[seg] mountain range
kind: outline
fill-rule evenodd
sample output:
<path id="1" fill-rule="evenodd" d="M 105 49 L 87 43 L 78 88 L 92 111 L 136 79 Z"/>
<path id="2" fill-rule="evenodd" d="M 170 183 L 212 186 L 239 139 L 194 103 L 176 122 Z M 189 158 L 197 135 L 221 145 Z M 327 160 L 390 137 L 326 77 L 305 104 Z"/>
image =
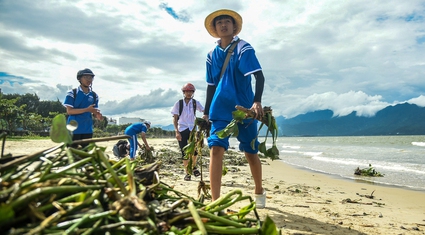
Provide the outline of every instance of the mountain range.
<path id="1" fill-rule="evenodd" d="M 335 116 L 332 110 L 320 110 L 299 115 L 295 117 L 287 119 L 282 116 L 275 117 L 279 130 L 279 136 L 356 136 L 379 135 L 425 135 L 425 107 L 420 107 L 414 104 L 404 103 L 387 107 L 379 111 L 373 117 L 368 117 L 358 116 L 356 110 L 345 116 Z M 161 128 L 165 130 L 174 130 L 173 125 L 169 125 Z M 266 128 L 263 127 L 260 132 L 261 137 L 266 134 Z"/>

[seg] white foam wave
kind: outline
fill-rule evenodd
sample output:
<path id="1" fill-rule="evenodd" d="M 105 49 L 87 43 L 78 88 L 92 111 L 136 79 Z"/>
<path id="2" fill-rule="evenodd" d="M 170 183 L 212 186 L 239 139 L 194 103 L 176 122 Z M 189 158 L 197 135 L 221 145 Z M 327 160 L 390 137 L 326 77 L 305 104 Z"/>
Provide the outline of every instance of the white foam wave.
<path id="1" fill-rule="evenodd" d="M 293 146 L 287 145 L 283 145 L 282 148 L 295 149 L 300 149 L 300 146 Z"/>
<path id="2" fill-rule="evenodd" d="M 412 145 L 417 146 L 425 147 L 425 142 L 412 142 Z"/>

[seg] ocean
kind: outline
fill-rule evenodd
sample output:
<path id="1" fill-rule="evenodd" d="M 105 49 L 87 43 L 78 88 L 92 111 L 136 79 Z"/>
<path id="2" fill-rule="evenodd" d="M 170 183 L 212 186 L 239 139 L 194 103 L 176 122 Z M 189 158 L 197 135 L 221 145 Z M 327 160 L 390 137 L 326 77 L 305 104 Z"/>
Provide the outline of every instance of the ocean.
<path id="1" fill-rule="evenodd" d="M 280 152 L 280 156 L 281 161 L 298 168 L 324 173 L 336 177 L 349 180 L 361 181 L 373 184 L 379 184 L 396 187 L 401 187 L 413 190 L 425 191 L 425 136 L 421 135 L 415 136 L 370 136 L 316 137 L 279 137 L 277 140 L 277 147 Z M 369 167 L 369 163 L 377 171 L 385 175 L 382 177 L 367 177 L 354 175 L 354 171 L 358 167 L 361 169 Z M 235 138 L 231 138 L 230 144 L 238 150 L 238 143 Z M 271 147 L 271 137 L 267 142 L 267 146 Z"/>

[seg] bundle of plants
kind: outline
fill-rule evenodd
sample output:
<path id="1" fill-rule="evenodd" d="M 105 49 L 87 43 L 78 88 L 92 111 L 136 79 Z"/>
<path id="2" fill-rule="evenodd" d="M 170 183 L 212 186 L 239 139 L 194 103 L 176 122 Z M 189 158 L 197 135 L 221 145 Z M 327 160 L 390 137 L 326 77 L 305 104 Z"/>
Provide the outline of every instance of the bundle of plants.
<path id="1" fill-rule="evenodd" d="M 130 161 L 126 157 L 118 161 L 108 159 L 104 148 L 96 144 L 112 138 L 91 139 L 89 145 L 83 149 L 72 148 L 69 133 L 66 128 L 64 115 L 58 115 L 53 121 L 52 132 L 58 131 L 64 133 L 51 133 L 52 141 L 64 141 L 56 147 L 20 157 L 0 165 L 0 225 L 2 233 L 9 234 L 168 234 L 276 234 L 280 232 L 269 217 L 260 222 L 253 200 L 248 196 L 243 196 L 240 190 L 235 190 L 215 201 L 207 204 L 176 190 L 160 181 L 158 172 L 161 165 L 159 161 L 145 165 L 142 160 Z M 240 201 L 247 201 L 247 206 L 231 214 L 225 213 L 231 206 Z"/>
<path id="2" fill-rule="evenodd" d="M 221 131 L 217 132 L 217 136 L 220 138 L 225 138 L 229 136 L 237 137 L 239 133 L 238 123 L 252 122 L 256 117 L 261 123 L 258 129 L 257 136 L 258 137 L 259 133 L 263 126 L 267 126 L 266 135 L 264 141 L 260 143 L 258 147 L 259 151 L 267 157 L 273 160 L 279 159 L 279 150 L 277 149 L 276 142 L 278 135 L 278 128 L 274 116 L 272 115 L 272 111 L 271 107 L 267 106 L 263 106 L 263 111 L 264 115 L 260 117 L 253 111 L 242 106 L 236 105 L 236 110 L 231 113 L 233 118 L 229 124 Z M 267 149 L 266 144 L 269 134 L 271 134 L 272 140 L 272 147 Z M 254 149 L 256 138 L 251 141 L 251 147 Z"/>

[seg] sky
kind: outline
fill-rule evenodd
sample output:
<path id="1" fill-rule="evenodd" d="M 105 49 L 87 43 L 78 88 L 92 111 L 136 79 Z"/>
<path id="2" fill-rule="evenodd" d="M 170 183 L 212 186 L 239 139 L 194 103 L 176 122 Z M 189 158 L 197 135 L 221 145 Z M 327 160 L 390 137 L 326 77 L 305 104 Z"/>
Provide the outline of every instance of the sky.
<path id="1" fill-rule="evenodd" d="M 79 85 L 75 75 L 80 69 L 89 68 L 96 74 L 92 88 L 99 96 L 99 107 L 103 115 L 111 118 L 128 117 L 138 117 L 152 121 L 153 126 L 172 124 L 171 108 L 182 96 L 181 87 L 188 81 L 196 86 L 195 98 L 204 104 L 206 87 L 205 74 L 206 54 L 216 46 L 216 39 L 210 36 L 204 26 L 205 17 L 213 11 L 224 8 L 236 11 L 243 17 L 242 31 L 238 36 L 252 45 L 259 60 L 266 80 L 263 94 L 262 105 L 272 107 L 274 116 L 289 118 L 312 111 L 328 109 L 333 111 L 335 116 L 345 116 L 356 110 L 358 116 L 372 116 L 387 106 L 407 102 L 425 107 L 425 1 L 413 0 L 406 1 L 394 0 L 304 0 L 263 0 L 259 1 L 225 0 L 171 0 L 167 1 L 143 0 L 88 1 L 84 0 L 53 1 L 41 0 L 0 0 L 0 86 L 2 93 L 37 94 L 41 100 L 64 100 L 67 91 Z"/>

